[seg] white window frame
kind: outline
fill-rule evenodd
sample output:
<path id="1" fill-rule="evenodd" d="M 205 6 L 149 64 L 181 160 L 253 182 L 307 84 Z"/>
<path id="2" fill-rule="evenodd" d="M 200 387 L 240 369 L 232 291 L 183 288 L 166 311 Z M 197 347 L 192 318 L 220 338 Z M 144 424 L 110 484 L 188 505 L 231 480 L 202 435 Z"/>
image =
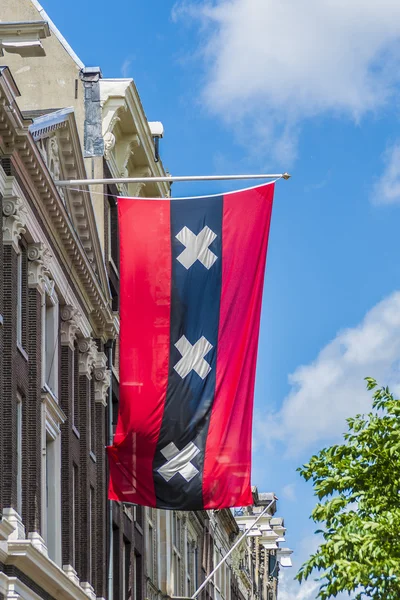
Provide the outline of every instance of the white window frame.
<path id="1" fill-rule="evenodd" d="M 89 581 L 93 586 L 94 576 L 93 551 L 93 511 L 95 510 L 95 506 L 92 505 L 95 503 L 95 492 L 94 488 L 90 484 L 89 491 L 89 517 L 88 521 L 89 535 L 89 546 L 88 550 L 89 554 Z"/>
<path id="2" fill-rule="evenodd" d="M 172 513 L 172 562 L 173 584 L 173 592 L 175 596 L 180 596 L 182 593 L 181 568 L 182 570 L 182 520 L 175 510 Z"/>
<path id="3" fill-rule="evenodd" d="M 23 423 L 22 421 L 23 417 L 22 406 L 22 397 L 17 391 L 17 396 L 16 400 L 17 404 L 17 511 L 20 516 L 22 516 L 22 480 L 23 482 L 22 473 L 23 457 L 22 453 L 23 447 L 22 443 L 23 435 Z"/>
<path id="4" fill-rule="evenodd" d="M 45 288 L 45 292 L 42 301 L 42 389 L 49 391 L 58 402 L 59 378 L 59 303 L 57 295 L 54 289 L 54 282 L 47 280 Z"/>
<path id="5" fill-rule="evenodd" d="M 23 324 L 22 299 L 23 286 L 22 275 L 22 252 L 20 251 L 17 255 L 17 345 L 22 349 L 22 336 Z"/>
<path id="6" fill-rule="evenodd" d="M 145 538 L 146 552 L 146 568 L 147 574 L 153 583 L 155 583 L 156 570 L 154 567 L 154 547 L 155 525 L 152 515 L 153 509 L 150 508 L 147 512 L 146 525 L 146 534 Z"/>
<path id="7" fill-rule="evenodd" d="M 71 368 L 71 375 L 70 373 L 71 381 L 71 421 L 72 427 L 75 427 L 76 418 L 75 411 L 75 392 L 76 394 L 75 385 L 75 347 L 72 351 Z"/>
<path id="8" fill-rule="evenodd" d="M 62 566 L 61 539 L 61 439 L 60 426 L 65 421 L 66 417 L 52 394 L 49 390 L 42 393 L 42 429 L 41 433 L 42 447 L 41 478 L 42 494 L 42 503 L 41 515 L 42 527 L 41 534 L 47 546 L 49 556 L 57 565 Z"/>
<path id="9" fill-rule="evenodd" d="M 137 600 L 137 556 L 135 552 L 133 552 L 132 555 L 131 559 L 132 579 L 132 592 L 131 594 L 132 600 Z"/>
<path id="10" fill-rule="evenodd" d="M 78 480 L 77 482 L 78 476 L 78 467 L 74 462 L 72 465 L 72 488 L 71 492 L 72 498 L 72 563 L 75 570 L 76 566 L 76 526 L 77 518 L 76 512 L 77 508 L 76 503 L 76 497 L 77 485 L 79 485 Z"/>

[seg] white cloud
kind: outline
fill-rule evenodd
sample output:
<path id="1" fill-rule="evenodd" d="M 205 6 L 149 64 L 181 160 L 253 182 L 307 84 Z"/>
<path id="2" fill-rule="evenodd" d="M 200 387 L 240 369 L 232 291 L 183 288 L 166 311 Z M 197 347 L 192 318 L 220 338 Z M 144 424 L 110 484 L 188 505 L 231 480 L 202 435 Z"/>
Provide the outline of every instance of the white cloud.
<path id="1" fill-rule="evenodd" d="M 131 65 L 133 61 L 132 57 L 129 57 L 125 59 L 121 67 L 121 71 L 122 77 L 127 78 L 129 77 L 130 69 Z"/>
<path id="2" fill-rule="evenodd" d="M 256 420 L 256 436 L 261 440 L 267 437 L 268 443 L 279 440 L 285 444 L 288 455 L 297 455 L 315 443 L 324 443 L 337 439 L 340 434 L 346 430 L 345 418 L 370 409 L 371 395 L 366 391 L 364 379 L 368 375 L 376 378 L 379 383 L 390 386 L 397 395 L 400 391 L 400 373 L 399 369 L 400 351 L 400 292 L 395 292 L 370 310 L 358 326 L 339 332 L 335 339 L 324 347 L 313 363 L 299 367 L 289 378 L 292 388 L 278 413 L 268 416 L 264 421 Z"/>
<path id="3" fill-rule="evenodd" d="M 295 489 L 295 483 L 285 485 L 282 489 L 282 494 L 284 498 L 290 501 L 294 501 L 296 500 Z"/>
<path id="4" fill-rule="evenodd" d="M 318 584 L 312 581 L 307 581 L 300 586 L 298 582 L 294 581 L 287 571 L 281 570 L 279 578 L 279 600 L 315 600 L 319 586 Z"/>
<path id="5" fill-rule="evenodd" d="M 383 173 L 373 188 L 372 195 L 372 200 L 374 204 L 391 204 L 400 203 L 400 140 L 387 149 L 383 157 L 385 165 L 385 168 Z"/>
<path id="6" fill-rule="evenodd" d="M 379 109 L 391 98 L 400 78 L 399 64 L 400 54 L 400 3 L 393 0 L 310 0 L 306 3 L 295 0 L 213 0 L 203 3 L 192 0 L 180 0 L 172 13 L 175 19 L 191 16 L 197 20 L 201 28 L 201 52 L 206 68 L 203 97 L 209 109 L 238 128 L 240 137 L 247 136 L 249 142 L 256 137 L 270 141 L 272 137 L 283 146 L 280 153 L 293 155 L 297 132 L 297 125 L 301 119 L 328 112 L 344 114 L 358 120 L 367 112 Z"/>
<path id="7" fill-rule="evenodd" d="M 320 575 L 315 572 L 308 581 L 304 582 L 300 585 L 294 578 L 301 564 L 307 560 L 317 549 L 322 540 L 321 535 L 309 535 L 302 538 L 295 552 L 292 556 L 293 564 L 293 568 L 281 568 L 279 574 L 279 600 L 315 600 L 317 597 L 317 593 L 321 583 L 314 580 Z M 349 599 L 348 594 L 339 594 L 335 600 L 342 600 Z"/>

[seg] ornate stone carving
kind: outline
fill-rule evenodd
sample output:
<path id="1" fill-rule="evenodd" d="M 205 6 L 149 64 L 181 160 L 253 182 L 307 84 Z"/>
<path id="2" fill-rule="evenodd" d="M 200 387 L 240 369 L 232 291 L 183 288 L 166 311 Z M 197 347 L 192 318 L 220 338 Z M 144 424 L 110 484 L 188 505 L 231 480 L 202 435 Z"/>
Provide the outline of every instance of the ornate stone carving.
<path id="1" fill-rule="evenodd" d="M 139 136 L 137 134 L 133 134 L 131 141 L 128 144 L 126 148 L 125 154 L 122 167 L 121 174 L 122 177 L 130 177 L 129 170 L 129 164 L 131 159 L 134 155 L 136 150 L 141 144 Z"/>
<path id="2" fill-rule="evenodd" d="M 11 196 L 3 198 L 3 244 L 11 244 L 17 253 L 19 253 L 19 241 L 26 230 L 25 229 L 27 210 L 23 203 L 22 199 L 17 196 Z"/>
<path id="3" fill-rule="evenodd" d="M 52 137 L 42 138 L 38 143 L 39 150 L 44 161 L 54 180 L 61 180 L 61 166 L 60 151 L 58 139 L 55 134 Z M 57 190 L 65 203 L 64 192 L 61 187 Z"/>
<path id="4" fill-rule="evenodd" d="M 92 338 L 82 338 L 78 340 L 79 358 L 79 375 L 84 375 L 91 380 L 94 364 L 98 353 L 96 344 Z"/>
<path id="5" fill-rule="evenodd" d="M 77 309 L 70 305 L 65 305 L 61 307 L 61 344 L 64 346 L 69 346 L 73 351 L 76 337 L 76 334 L 79 329 L 78 321 L 80 317 L 80 313 Z"/>
<path id="6" fill-rule="evenodd" d="M 97 352 L 97 354 L 94 365 L 94 369 L 93 373 L 94 379 L 95 401 L 102 403 L 105 407 L 107 404 L 107 392 L 110 385 L 111 379 L 111 371 L 106 368 L 107 363 L 107 359 L 106 355 L 102 352 Z"/>
<path id="7" fill-rule="evenodd" d="M 145 188 L 146 184 L 144 181 L 139 183 L 134 183 L 128 184 L 129 194 L 132 196 L 136 197 L 140 196 L 141 192 Z M 146 166 L 142 166 L 135 169 L 130 175 L 130 177 L 138 177 L 142 178 L 150 177 L 152 173 L 150 168 Z"/>
<path id="8" fill-rule="evenodd" d="M 28 286 L 31 288 L 35 288 L 43 293 L 51 284 L 48 276 L 50 273 L 48 265 L 51 255 L 44 243 L 38 241 L 38 243 L 29 244 L 27 253 L 28 261 Z"/>
<path id="9" fill-rule="evenodd" d="M 48 167 L 55 180 L 59 180 L 61 172 L 59 148 L 57 138 L 54 136 L 49 139 L 48 154 Z"/>
<path id="10" fill-rule="evenodd" d="M 104 139 L 104 156 L 106 160 L 109 160 L 111 156 L 111 152 L 114 147 L 115 147 L 116 139 L 114 134 L 110 131 L 105 134 Z"/>

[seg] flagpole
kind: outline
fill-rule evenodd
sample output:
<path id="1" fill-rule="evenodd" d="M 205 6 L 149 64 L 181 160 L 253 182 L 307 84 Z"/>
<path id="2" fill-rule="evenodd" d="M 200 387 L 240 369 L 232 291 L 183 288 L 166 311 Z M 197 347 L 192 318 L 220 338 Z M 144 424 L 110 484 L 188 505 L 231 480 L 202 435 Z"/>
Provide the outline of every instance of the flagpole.
<path id="1" fill-rule="evenodd" d="M 195 600 L 200 593 L 205 587 L 219 569 L 226 561 L 231 554 L 250 533 L 251 531 L 261 519 L 269 510 L 276 500 L 276 498 L 274 498 L 257 517 L 251 527 L 242 534 L 229 551 L 222 559 L 202 584 L 192 596 L 189 600 Z"/>
<path id="2" fill-rule="evenodd" d="M 206 181 L 235 180 L 266 179 L 283 179 L 287 180 L 292 176 L 287 173 L 279 174 L 250 174 L 228 175 L 184 176 L 171 176 L 149 177 L 130 177 L 114 178 L 92 179 L 54 180 L 54 184 L 58 187 L 85 186 L 96 185 L 140 183 L 183 182 Z"/>

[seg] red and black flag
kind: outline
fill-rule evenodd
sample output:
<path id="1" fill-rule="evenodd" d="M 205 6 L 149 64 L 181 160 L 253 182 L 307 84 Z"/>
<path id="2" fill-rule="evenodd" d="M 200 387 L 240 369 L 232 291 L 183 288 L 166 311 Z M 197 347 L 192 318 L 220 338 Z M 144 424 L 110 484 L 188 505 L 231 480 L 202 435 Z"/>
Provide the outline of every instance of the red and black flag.
<path id="1" fill-rule="evenodd" d="M 250 484 L 253 399 L 262 294 L 274 185 L 268 184 L 238 192 L 201 198 L 175 199 L 119 199 L 121 332 L 120 337 L 120 402 L 118 422 L 113 445 L 108 448 L 110 468 L 110 499 L 165 509 L 197 510 L 249 505 L 253 503 Z"/>

